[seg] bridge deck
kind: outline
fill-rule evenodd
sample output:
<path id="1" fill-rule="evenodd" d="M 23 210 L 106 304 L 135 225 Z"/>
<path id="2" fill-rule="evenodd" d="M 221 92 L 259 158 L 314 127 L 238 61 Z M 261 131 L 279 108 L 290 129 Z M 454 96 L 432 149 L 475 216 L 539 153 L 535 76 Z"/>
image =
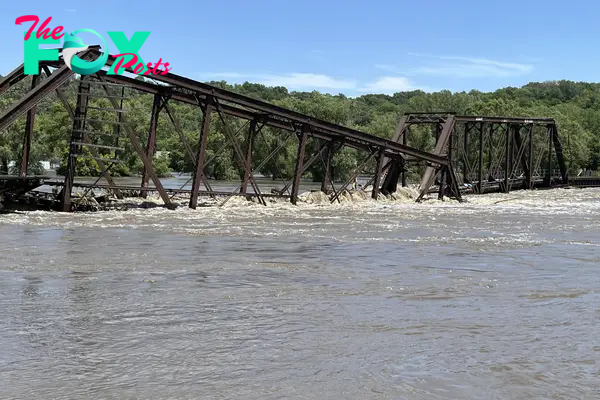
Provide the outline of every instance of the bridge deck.
<path id="1" fill-rule="evenodd" d="M 575 177 L 569 178 L 569 185 L 577 187 L 600 187 L 600 176 L 586 176 L 584 177 Z"/>
<path id="2" fill-rule="evenodd" d="M 24 176 L 0 175 L 0 194 L 5 194 L 9 193 L 13 195 L 19 195 L 25 193 L 43 185 L 45 181 L 49 179 L 49 177 L 43 176 Z"/>

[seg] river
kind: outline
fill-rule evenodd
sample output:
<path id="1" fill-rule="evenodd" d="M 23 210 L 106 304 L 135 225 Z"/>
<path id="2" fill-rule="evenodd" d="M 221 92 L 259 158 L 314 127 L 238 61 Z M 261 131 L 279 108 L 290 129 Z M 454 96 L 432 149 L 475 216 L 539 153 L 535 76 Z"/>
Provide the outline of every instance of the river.
<path id="1" fill-rule="evenodd" d="M 468 197 L 469 202 L 362 202 L 325 205 L 254 204 L 233 199 L 225 207 L 167 210 L 161 208 L 82 214 L 35 212 L 0 216 L 0 399 L 580 399 L 600 399 L 600 189 L 552 190 Z"/>

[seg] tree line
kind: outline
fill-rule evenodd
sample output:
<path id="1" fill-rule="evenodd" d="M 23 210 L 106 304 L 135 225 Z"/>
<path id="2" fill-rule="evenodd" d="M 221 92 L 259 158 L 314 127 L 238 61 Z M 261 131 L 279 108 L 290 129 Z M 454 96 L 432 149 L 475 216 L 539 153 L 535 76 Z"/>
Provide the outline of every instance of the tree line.
<path id="1" fill-rule="evenodd" d="M 402 114 L 409 112 L 427 112 L 450 111 L 463 115 L 534 117 L 547 117 L 556 119 L 571 169 L 597 169 L 600 162 L 600 84 L 562 80 L 530 83 L 520 88 L 509 87 L 486 93 L 475 90 L 453 93 L 447 90 L 431 93 L 420 91 L 399 92 L 392 95 L 372 94 L 351 98 L 342 94 L 334 95 L 312 92 L 289 91 L 286 87 L 269 87 L 257 83 L 230 84 L 224 81 L 207 83 L 334 123 L 343 125 L 381 137 L 391 138 Z M 31 150 L 30 174 L 43 173 L 40 160 L 48 160 L 60 163 L 59 173 L 65 170 L 68 156 L 68 144 L 73 123 L 64 107 L 56 95 L 52 94 L 38 104 Z M 106 110 L 114 107 L 105 98 L 93 98 L 94 109 L 88 110 L 88 131 L 98 132 L 97 143 L 124 148 L 116 156 L 123 162 L 110 169 L 114 176 L 141 175 L 143 168 L 141 161 L 126 136 L 118 137 L 117 113 Z M 281 149 L 272 160 L 262 166 L 260 174 L 277 179 L 287 179 L 293 175 L 297 144 L 295 138 L 266 126 L 257 138 L 254 147 L 255 167 L 277 148 Z M 163 176 L 173 172 L 193 172 L 193 164 L 178 133 L 174 128 L 166 112 L 159 114 L 156 149 L 161 155 L 154 158 L 154 165 L 158 173 Z M 208 138 L 207 159 L 213 160 L 204 172 L 209 178 L 221 180 L 239 179 L 242 172 L 231 149 L 218 151 L 227 147 L 228 139 L 223 121 L 215 117 L 211 120 L 211 133 Z M 140 137 L 142 144 L 146 141 L 154 96 L 125 88 L 124 114 Z M 21 156 L 25 119 L 25 115 L 0 134 L 0 173 L 15 173 L 18 169 Z M 174 101 L 169 103 L 180 124 L 186 142 L 196 152 L 202 118 L 200 108 Z M 344 149 L 336 154 L 333 163 L 333 176 L 343 180 L 364 155 L 352 149 Z M 0 112 L 24 95 L 31 85 L 28 77 L 0 96 Z M 97 176 L 101 172 L 93 159 L 79 159 L 76 174 L 82 176 Z M 428 151 L 435 145 L 427 133 L 416 132 L 411 139 L 412 145 Z M 64 85 L 63 90 L 74 108 L 79 80 L 74 79 Z M 323 176 L 322 163 L 316 163 L 306 174 L 304 178 L 318 180 Z M 234 131 L 244 131 L 244 121 L 232 118 L 226 121 Z M 116 154 L 106 149 L 102 154 L 102 158 L 113 159 Z M 16 167 L 9 168 L 10 161 L 16 162 Z M 92 91 L 101 89 L 92 85 Z"/>

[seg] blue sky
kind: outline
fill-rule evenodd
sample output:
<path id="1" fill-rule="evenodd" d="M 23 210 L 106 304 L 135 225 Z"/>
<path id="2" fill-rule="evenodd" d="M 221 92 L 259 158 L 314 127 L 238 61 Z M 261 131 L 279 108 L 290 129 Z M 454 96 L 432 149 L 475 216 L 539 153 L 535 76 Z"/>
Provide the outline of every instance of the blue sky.
<path id="1" fill-rule="evenodd" d="M 0 33 L 3 39 L 0 73 L 6 74 L 23 60 L 23 33 L 28 27 L 14 25 L 15 18 L 28 14 L 38 15 L 42 21 L 49 16 L 53 17 L 50 27 L 62 25 L 69 31 L 90 27 L 103 35 L 108 31 L 124 31 L 129 38 L 134 31 L 152 31 L 140 52 L 145 62 L 168 61 L 174 73 L 200 80 L 226 80 L 233 83 L 246 81 L 285 86 L 292 90 L 311 90 L 353 96 L 368 93 L 393 93 L 398 91 L 418 89 L 429 91 L 444 89 L 459 91 L 474 89 L 492 91 L 505 86 L 520 86 L 528 82 L 561 79 L 597 81 L 599 76 L 597 42 L 600 37 L 599 3 L 590 1 L 553 2 L 543 1 L 472 1 L 330 0 L 262 0 L 184 1 L 180 0 L 135 2 L 107 0 L 94 2 L 53 2 L 33 0 L 24 2 L 11 1 L 4 5 L 0 19 Z M 111 54 L 118 50 L 106 35 Z M 86 43 L 94 43 L 93 36 L 81 35 Z"/>

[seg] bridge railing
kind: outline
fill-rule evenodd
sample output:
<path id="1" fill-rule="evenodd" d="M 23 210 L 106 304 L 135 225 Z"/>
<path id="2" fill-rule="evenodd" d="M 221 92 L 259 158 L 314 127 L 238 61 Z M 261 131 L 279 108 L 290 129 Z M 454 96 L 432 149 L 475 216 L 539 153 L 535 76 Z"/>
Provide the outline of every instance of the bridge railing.
<path id="1" fill-rule="evenodd" d="M 579 170 L 575 176 L 575 174 L 571 176 L 578 177 L 593 177 L 600 176 L 600 170 Z"/>

